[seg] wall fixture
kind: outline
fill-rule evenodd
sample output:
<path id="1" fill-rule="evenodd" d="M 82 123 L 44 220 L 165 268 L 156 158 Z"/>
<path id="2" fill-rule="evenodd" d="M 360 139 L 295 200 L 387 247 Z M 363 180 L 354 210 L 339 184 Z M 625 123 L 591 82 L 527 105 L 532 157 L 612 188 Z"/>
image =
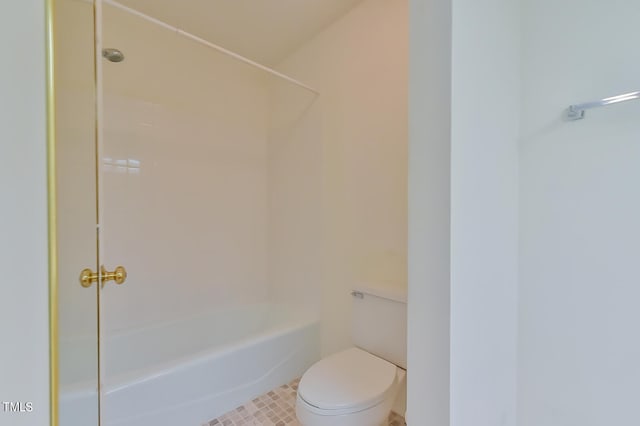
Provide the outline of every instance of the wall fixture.
<path id="1" fill-rule="evenodd" d="M 579 120 L 584 118 L 586 110 L 606 106 L 613 104 L 634 100 L 640 99 L 640 91 L 632 92 L 610 97 L 595 101 L 572 105 L 571 104 L 565 112 L 566 121 L 572 121 Z"/>

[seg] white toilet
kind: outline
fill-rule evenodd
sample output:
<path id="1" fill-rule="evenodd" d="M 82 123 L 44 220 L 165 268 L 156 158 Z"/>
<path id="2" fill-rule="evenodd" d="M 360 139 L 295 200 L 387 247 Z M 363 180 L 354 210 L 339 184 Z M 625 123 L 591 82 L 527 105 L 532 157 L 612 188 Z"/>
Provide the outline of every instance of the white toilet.
<path id="1" fill-rule="evenodd" d="M 298 387 L 296 415 L 303 426 L 376 426 L 387 425 L 387 419 L 399 389 L 404 385 L 406 374 L 406 292 L 393 289 L 364 286 L 353 290 L 352 338 L 356 347 L 345 350 L 322 359 L 309 368 L 302 377 Z"/>

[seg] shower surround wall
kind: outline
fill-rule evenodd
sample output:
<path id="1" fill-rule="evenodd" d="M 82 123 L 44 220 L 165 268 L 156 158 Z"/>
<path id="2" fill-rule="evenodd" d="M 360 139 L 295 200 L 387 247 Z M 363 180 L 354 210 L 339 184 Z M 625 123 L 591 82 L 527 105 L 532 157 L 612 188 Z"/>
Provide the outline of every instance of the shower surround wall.
<path id="1" fill-rule="evenodd" d="M 104 5 L 103 46 L 118 47 L 127 57 L 122 63 L 103 62 L 104 88 L 104 139 L 102 155 L 102 244 L 105 263 L 109 269 L 121 264 L 127 267 L 129 276 L 124 286 L 106 285 L 103 292 L 103 328 L 109 333 L 165 322 L 231 306 L 264 302 L 267 298 L 267 81 L 261 71 L 111 6 Z"/>

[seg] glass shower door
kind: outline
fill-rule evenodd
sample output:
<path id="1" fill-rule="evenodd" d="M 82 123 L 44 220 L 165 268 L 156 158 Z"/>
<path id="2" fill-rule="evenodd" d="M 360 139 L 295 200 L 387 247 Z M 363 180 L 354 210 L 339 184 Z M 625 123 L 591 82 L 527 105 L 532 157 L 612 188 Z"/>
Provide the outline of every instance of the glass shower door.
<path id="1" fill-rule="evenodd" d="M 110 271 L 122 264 L 128 271 L 127 281 L 121 286 L 108 281 L 101 290 L 103 366 L 102 426 L 197 424 L 208 420 L 204 411 L 212 405 L 204 400 L 216 393 L 217 376 L 206 381 L 201 375 L 195 380 L 174 373 L 187 371 L 184 361 L 214 346 L 226 344 L 235 337 L 230 323 L 210 319 L 213 314 L 223 319 L 225 310 L 240 306 L 249 311 L 267 299 L 267 173 L 266 100 L 268 89 L 263 71 L 233 59 L 110 2 L 102 4 L 102 48 L 120 50 L 122 61 L 107 57 L 101 61 L 103 95 L 100 188 L 101 263 Z M 249 329 L 260 327 L 259 321 L 247 321 L 239 326 Z"/>
<path id="2" fill-rule="evenodd" d="M 59 426 L 95 426 L 99 424 L 98 286 L 91 278 L 91 272 L 98 269 L 96 236 L 97 199 L 96 182 L 96 94 L 94 44 L 94 8 L 91 2 L 72 0 L 56 0 L 55 4 L 55 40 L 56 140 L 58 257 L 58 370 Z M 79 276 L 83 269 L 87 270 L 84 283 L 79 282 Z"/>
<path id="3" fill-rule="evenodd" d="M 110 273 L 121 264 L 129 274 L 122 286 L 108 280 L 101 290 L 102 394 L 102 426 L 201 424 L 278 385 L 279 359 L 277 355 L 262 369 L 239 368 L 228 348 L 264 331 L 280 314 L 270 304 L 268 244 L 270 205 L 270 136 L 275 122 L 282 133 L 315 98 L 315 92 L 276 73 L 276 78 L 251 61 L 241 59 L 209 42 L 171 27 L 179 22 L 164 23 L 113 0 L 102 2 L 101 45 L 105 55 L 99 66 L 101 78 L 100 183 L 101 262 Z M 274 91 L 288 101 L 289 108 L 273 109 Z M 243 359 L 251 366 L 253 359 Z"/>

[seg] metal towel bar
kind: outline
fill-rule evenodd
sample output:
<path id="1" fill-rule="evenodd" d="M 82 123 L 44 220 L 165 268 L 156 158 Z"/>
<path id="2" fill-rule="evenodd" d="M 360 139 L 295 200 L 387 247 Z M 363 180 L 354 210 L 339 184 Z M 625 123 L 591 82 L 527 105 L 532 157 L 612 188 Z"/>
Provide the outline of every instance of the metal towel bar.
<path id="1" fill-rule="evenodd" d="M 610 97 L 595 101 L 580 104 L 570 105 L 566 111 L 566 119 L 570 121 L 578 120 L 584 118 L 586 110 L 609 105 L 617 103 L 640 99 L 640 91 L 632 92 Z"/>

